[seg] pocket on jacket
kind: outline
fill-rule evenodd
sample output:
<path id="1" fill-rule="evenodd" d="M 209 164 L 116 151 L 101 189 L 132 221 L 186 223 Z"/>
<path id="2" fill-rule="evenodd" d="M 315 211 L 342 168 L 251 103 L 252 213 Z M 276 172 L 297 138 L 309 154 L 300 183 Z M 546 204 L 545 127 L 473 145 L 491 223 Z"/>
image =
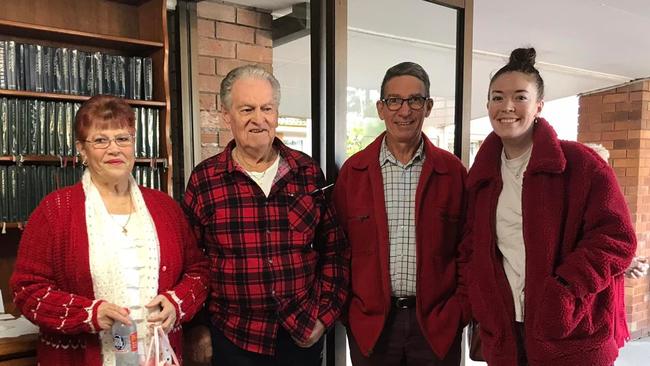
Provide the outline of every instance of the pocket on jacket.
<path id="1" fill-rule="evenodd" d="M 347 220 L 347 235 L 350 246 L 352 258 L 361 255 L 367 255 L 376 251 L 376 224 L 370 210 L 365 211 L 355 211 L 354 215 L 350 215 Z"/>
<path id="2" fill-rule="evenodd" d="M 603 293 L 597 294 L 590 294 L 582 298 L 575 297 L 568 289 L 554 278 L 549 277 L 545 280 L 540 304 L 535 316 L 534 329 L 540 339 L 557 340 L 572 338 L 583 338 L 592 336 L 604 327 L 611 326 L 611 309 L 608 311 L 608 304 L 598 304 L 596 300 L 607 295 Z"/>
<path id="3" fill-rule="evenodd" d="M 298 231 L 302 233 L 309 233 L 314 231 L 320 217 L 320 211 L 313 197 L 308 194 L 304 194 L 296 196 L 295 200 L 290 204 L 288 214 L 288 219 L 292 230 Z"/>

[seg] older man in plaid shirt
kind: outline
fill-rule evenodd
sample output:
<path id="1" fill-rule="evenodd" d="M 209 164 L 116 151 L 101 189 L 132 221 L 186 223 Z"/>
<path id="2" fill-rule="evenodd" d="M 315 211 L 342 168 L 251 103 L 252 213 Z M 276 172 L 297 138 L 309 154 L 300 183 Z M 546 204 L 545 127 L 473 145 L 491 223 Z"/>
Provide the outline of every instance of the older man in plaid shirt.
<path id="1" fill-rule="evenodd" d="M 274 135 L 278 122 L 279 84 L 271 74 L 257 66 L 243 66 L 231 71 L 221 83 L 222 119 L 231 128 L 234 138 L 224 151 L 202 162 L 193 171 L 184 197 L 183 208 L 210 260 L 211 288 L 207 307 L 210 318 L 211 344 L 204 341 L 205 349 L 199 349 L 201 341 L 194 344 L 193 358 L 206 360 L 212 355 L 212 363 L 227 366 L 320 365 L 324 332 L 337 320 L 346 299 L 349 273 L 349 248 L 324 192 L 326 182 L 320 169 L 310 157 L 287 147 Z"/>

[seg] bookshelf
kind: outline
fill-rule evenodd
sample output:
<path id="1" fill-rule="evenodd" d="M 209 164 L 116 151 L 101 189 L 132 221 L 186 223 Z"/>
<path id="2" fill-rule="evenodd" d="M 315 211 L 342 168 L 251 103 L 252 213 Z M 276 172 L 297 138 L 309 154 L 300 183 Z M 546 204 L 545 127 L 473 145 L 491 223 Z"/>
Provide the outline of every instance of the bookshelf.
<path id="1" fill-rule="evenodd" d="M 153 125 L 156 130 L 153 136 L 156 141 L 155 156 L 150 149 L 136 158 L 136 170 L 143 171 L 149 169 L 157 175 L 160 189 L 172 195 L 172 161 L 170 133 L 170 102 L 168 72 L 168 49 L 166 0 L 23 0 L 19 1 L 0 1 L 0 41 L 26 45 L 40 45 L 43 49 L 54 50 L 62 49 L 75 50 L 84 55 L 100 55 L 119 65 L 112 70 L 120 70 L 119 62 L 126 60 L 124 72 L 128 74 L 131 60 L 142 60 L 142 77 L 135 78 L 131 76 L 131 80 L 142 80 L 142 92 L 128 92 L 128 87 L 122 88 L 129 103 L 134 109 L 146 111 L 156 117 L 157 123 L 139 125 L 137 133 L 141 134 Z M 117 94 L 118 87 L 108 92 L 104 90 L 79 89 L 39 90 L 26 83 L 24 87 L 0 84 L 0 100 L 15 101 L 19 103 L 49 103 L 58 106 L 78 105 L 98 93 Z M 53 154 L 46 150 L 33 152 L 32 147 L 25 151 L 0 151 L 0 169 L 34 168 L 77 168 L 80 162 L 71 148 L 64 154 Z M 16 313 L 8 283 L 12 270 L 24 220 L 4 221 L 0 218 L 0 228 L 7 232 L 0 234 L 0 288 L 7 312 Z M 151 87 L 148 93 L 145 84 L 148 74 Z M 30 80 L 47 77 L 34 73 Z M 145 65 L 145 60 L 150 62 L 150 75 Z M 6 73 L 6 56 L 2 67 Z M 46 131 L 35 127 L 34 131 Z M 5 359 L 1 353 L 0 360 Z"/>

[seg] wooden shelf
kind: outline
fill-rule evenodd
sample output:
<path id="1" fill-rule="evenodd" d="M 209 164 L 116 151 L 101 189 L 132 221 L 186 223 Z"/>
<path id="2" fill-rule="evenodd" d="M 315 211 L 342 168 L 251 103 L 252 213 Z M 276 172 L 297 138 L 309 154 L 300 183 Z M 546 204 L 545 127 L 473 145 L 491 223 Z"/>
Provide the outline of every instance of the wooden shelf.
<path id="1" fill-rule="evenodd" d="M 140 55 L 147 55 L 156 50 L 163 49 L 164 45 L 163 43 L 123 37 L 77 31 L 53 27 L 0 19 L 0 34 L 36 40 L 43 40 L 73 44 L 84 46 L 104 48 L 126 51 L 132 53 Z"/>
<path id="2" fill-rule="evenodd" d="M 30 91 L 18 90 L 0 89 L 0 96 L 11 97 L 30 98 L 34 98 L 58 101 L 79 102 L 83 102 L 91 98 L 90 96 L 65 94 L 49 93 Z M 129 104 L 135 106 L 150 107 L 161 108 L 166 106 L 166 102 L 131 99 L 125 99 Z"/>
<path id="3" fill-rule="evenodd" d="M 5 360 L 12 359 L 17 356 L 21 358 L 35 356 L 38 339 L 38 334 L 28 334 L 17 337 L 5 338 L 0 338 L 0 360 Z M 21 364 L 19 360 L 15 360 L 12 364 L 10 360 L 8 364 L 15 365 Z M 23 363 L 26 365 L 29 363 Z"/>
<path id="4" fill-rule="evenodd" d="M 25 222 L 17 223 L 19 222 L 7 222 L 5 223 L 0 222 L 0 230 L 2 230 L 4 223 L 4 228 L 7 230 L 12 229 L 23 229 L 25 225 Z"/>

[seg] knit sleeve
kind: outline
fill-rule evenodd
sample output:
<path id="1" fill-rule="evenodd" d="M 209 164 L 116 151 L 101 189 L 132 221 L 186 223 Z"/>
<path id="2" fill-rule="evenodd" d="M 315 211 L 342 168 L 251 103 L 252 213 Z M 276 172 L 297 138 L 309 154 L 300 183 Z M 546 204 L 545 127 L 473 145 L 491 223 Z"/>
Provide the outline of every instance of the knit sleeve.
<path id="1" fill-rule="evenodd" d="M 177 323 L 187 322 L 202 308 L 207 296 L 208 286 L 208 261 L 204 254 L 198 247 L 194 234 L 180 210 L 178 210 L 178 217 L 177 221 L 181 227 L 183 259 L 183 273 L 179 282 L 174 286 L 172 290 L 163 293 L 175 306 L 177 314 Z"/>
<path id="2" fill-rule="evenodd" d="M 13 290 L 15 304 L 24 316 L 44 330 L 68 334 L 100 331 L 97 321 L 97 309 L 101 302 L 61 290 L 55 279 L 54 262 L 63 258 L 56 258 L 52 255 L 54 246 L 61 245 L 56 239 L 51 230 L 53 223 L 49 222 L 46 213 L 48 202 L 44 201 L 37 208 L 30 217 L 21 238 L 14 272 L 10 280 L 10 285 Z"/>

